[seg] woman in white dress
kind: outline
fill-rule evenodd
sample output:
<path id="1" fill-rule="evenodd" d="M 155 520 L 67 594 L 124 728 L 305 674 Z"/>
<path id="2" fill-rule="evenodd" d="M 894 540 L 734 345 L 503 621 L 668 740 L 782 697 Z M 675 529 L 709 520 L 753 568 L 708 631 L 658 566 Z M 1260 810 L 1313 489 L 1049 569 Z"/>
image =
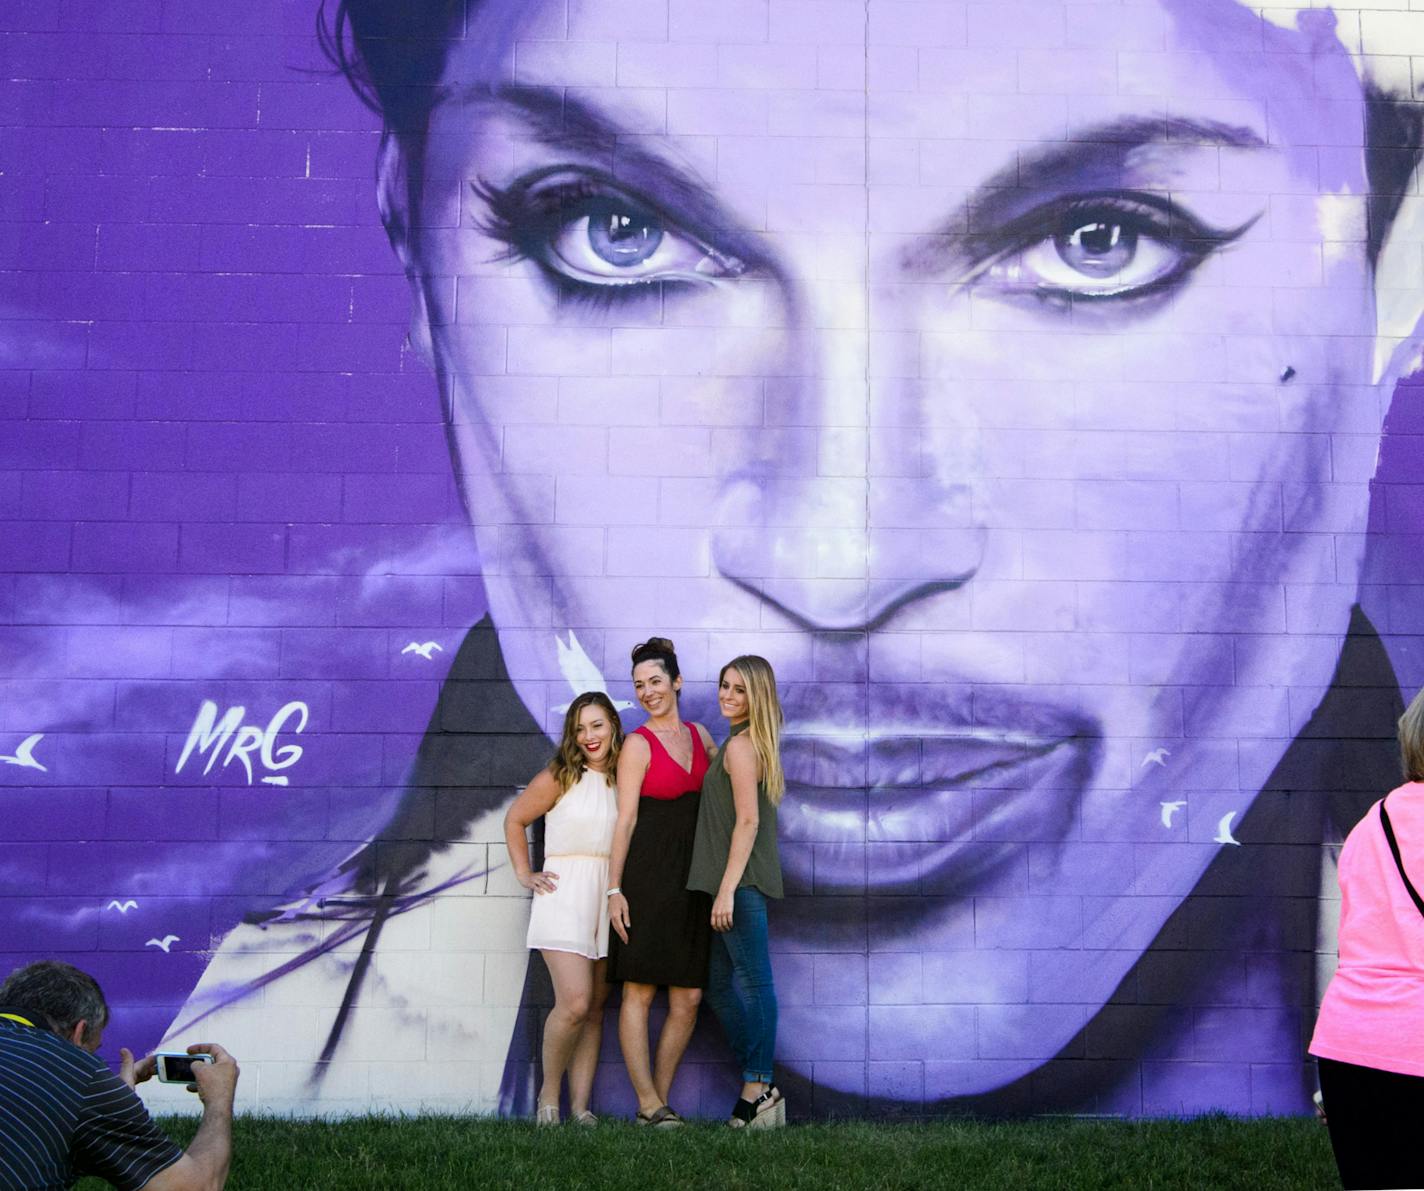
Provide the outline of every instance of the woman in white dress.
<path id="1" fill-rule="evenodd" d="M 543 1077 L 535 1120 L 542 1126 L 560 1122 L 560 1092 L 564 1074 L 568 1072 L 570 1120 L 588 1126 L 597 1122 L 588 1107 L 599 1053 L 606 987 L 605 974 L 610 921 L 604 911 L 610 850 L 616 815 L 615 771 L 624 736 L 618 713 L 605 693 L 593 691 L 577 695 L 566 712 L 559 748 L 550 763 L 533 778 L 507 811 L 503 825 L 512 866 L 519 882 L 534 893 L 527 945 L 541 952 L 553 981 L 556 1002 L 545 1023 L 542 1052 Z M 545 817 L 545 869 L 535 872 L 530 863 L 527 829 L 539 817 Z"/>

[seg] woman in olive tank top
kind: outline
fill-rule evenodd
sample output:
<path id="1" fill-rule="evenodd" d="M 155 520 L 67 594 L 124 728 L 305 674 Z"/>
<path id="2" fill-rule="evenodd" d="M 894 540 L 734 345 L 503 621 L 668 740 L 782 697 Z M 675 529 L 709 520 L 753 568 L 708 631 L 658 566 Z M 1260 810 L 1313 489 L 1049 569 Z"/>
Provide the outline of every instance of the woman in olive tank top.
<path id="1" fill-rule="evenodd" d="M 710 922 L 713 929 L 706 998 L 718 1018 L 742 1071 L 743 1089 L 727 1123 L 735 1127 L 766 1127 L 785 1123 L 785 1102 L 772 1074 L 778 1010 L 769 952 L 766 899 L 783 897 L 782 879 L 777 844 L 777 808 L 785 789 L 779 749 L 783 717 L 772 667 L 761 657 L 743 654 L 724 666 L 719 677 L 718 706 L 730 722 L 731 735 L 710 763 L 704 781 L 687 888 L 714 896 Z"/>

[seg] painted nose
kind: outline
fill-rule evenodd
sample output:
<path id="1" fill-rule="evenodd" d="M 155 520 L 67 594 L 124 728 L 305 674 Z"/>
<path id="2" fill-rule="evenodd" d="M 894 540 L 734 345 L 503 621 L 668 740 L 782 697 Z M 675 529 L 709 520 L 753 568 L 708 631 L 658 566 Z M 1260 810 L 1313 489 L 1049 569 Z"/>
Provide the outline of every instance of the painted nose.
<path id="1" fill-rule="evenodd" d="M 746 447 L 742 464 L 724 473 L 712 557 L 720 573 L 761 598 L 803 628 L 830 631 L 868 630 L 881 626 L 924 597 L 964 586 L 978 571 L 986 547 L 981 500 L 976 500 L 976 427 L 928 407 L 929 388 L 906 376 L 914 362 L 903 359 L 899 338 L 872 353 L 872 337 L 863 330 L 828 329 L 805 338 L 803 374 L 767 382 L 765 426 Z"/>

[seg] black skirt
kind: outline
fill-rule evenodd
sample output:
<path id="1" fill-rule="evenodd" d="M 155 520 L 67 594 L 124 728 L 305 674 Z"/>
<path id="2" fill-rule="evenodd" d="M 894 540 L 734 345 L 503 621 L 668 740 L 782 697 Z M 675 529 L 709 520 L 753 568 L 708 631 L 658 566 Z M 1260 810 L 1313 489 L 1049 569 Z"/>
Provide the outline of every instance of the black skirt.
<path id="1" fill-rule="evenodd" d="M 615 929 L 609 938 L 608 981 L 700 988 L 706 985 L 711 932 L 710 919 L 711 899 L 707 894 L 686 889 L 698 816 L 700 792 L 694 790 L 672 801 L 641 797 L 635 827 L 621 879 L 621 889 L 628 903 L 629 943 L 623 944 Z"/>

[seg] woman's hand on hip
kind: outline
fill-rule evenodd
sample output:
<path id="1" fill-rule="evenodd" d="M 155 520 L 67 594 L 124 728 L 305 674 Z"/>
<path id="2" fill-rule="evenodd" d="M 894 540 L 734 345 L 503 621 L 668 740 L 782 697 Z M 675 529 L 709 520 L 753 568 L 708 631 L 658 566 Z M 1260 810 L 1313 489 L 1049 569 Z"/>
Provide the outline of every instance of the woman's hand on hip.
<path id="1" fill-rule="evenodd" d="M 621 892 L 615 892 L 608 895 L 607 904 L 609 919 L 612 927 L 624 944 L 628 943 L 628 931 L 631 925 L 626 898 Z"/>
<path id="2" fill-rule="evenodd" d="M 557 886 L 558 874 L 551 871 L 538 871 L 519 877 L 520 883 L 526 888 L 531 890 L 537 895 L 554 892 Z"/>
<path id="3" fill-rule="evenodd" d="M 719 892 L 713 904 L 711 914 L 711 925 L 714 930 L 725 933 L 733 927 L 733 918 L 734 894 Z"/>

